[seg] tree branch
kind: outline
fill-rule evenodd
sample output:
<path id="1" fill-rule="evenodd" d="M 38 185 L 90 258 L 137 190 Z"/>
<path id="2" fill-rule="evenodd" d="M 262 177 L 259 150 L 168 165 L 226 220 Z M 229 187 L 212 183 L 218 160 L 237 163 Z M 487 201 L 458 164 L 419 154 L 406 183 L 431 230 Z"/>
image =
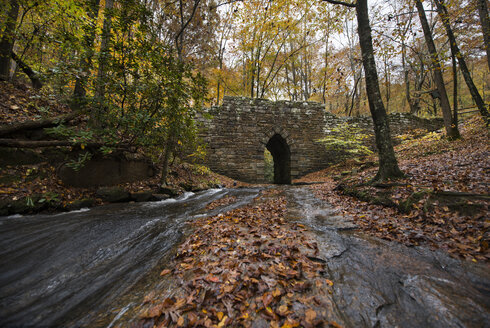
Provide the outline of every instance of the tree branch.
<path id="1" fill-rule="evenodd" d="M 76 117 L 82 113 L 79 112 L 74 112 L 59 116 L 53 118 L 22 122 L 20 123 L 9 125 L 0 125 L 0 135 L 8 135 L 19 131 L 36 129 L 49 127 L 57 125 L 63 122 L 68 122 Z"/>
<path id="2" fill-rule="evenodd" d="M 42 140 L 38 141 L 32 140 L 8 139 L 0 139 L 0 147 L 21 148 L 42 148 L 46 147 L 69 146 L 78 146 L 93 147 L 93 148 L 105 146 L 114 147 L 117 149 L 128 149 L 125 147 L 130 147 L 127 144 L 113 145 L 95 142 L 87 142 L 87 143 L 62 140 Z"/>
<path id="3" fill-rule="evenodd" d="M 222 3 L 212 6 L 210 6 L 210 10 L 213 10 L 221 6 L 231 4 L 238 2 L 243 2 L 243 0 L 232 0 Z"/>
<path id="4" fill-rule="evenodd" d="M 34 88 L 37 89 L 41 89 L 42 87 L 42 83 L 39 79 L 36 73 L 24 62 L 12 51 L 11 54 L 12 59 L 14 60 L 24 73 L 28 76 L 31 81 Z"/>
<path id="5" fill-rule="evenodd" d="M 356 4 L 354 3 L 349 3 L 341 1 L 335 0 L 323 0 L 323 1 L 333 4 L 337 4 L 345 6 L 352 8 L 355 8 L 356 6 Z"/>

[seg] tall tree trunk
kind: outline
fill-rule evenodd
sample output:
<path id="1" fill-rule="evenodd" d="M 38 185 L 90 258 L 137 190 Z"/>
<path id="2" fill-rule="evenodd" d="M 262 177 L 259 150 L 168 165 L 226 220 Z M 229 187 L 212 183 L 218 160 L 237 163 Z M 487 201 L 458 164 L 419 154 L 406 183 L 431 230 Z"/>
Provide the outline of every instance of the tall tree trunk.
<path id="1" fill-rule="evenodd" d="M 114 3 L 114 0 L 106 0 L 105 3 L 104 18 L 98 64 L 99 64 L 97 74 L 95 85 L 95 95 L 96 99 L 99 104 L 96 107 L 94 113 L 93 112 L 90 119 L 92 125 L 96 127 L 102 127 L 103 115 L 106 110 L 105 99 L 105 95 L 107 79 L 107 70 L 110 59 L 110 52 L 112 21 L 112 11 Z"/>
<path id="2" fill-rule="evenodd" d="M 453 126 L 451 109 L 445 86 L 442 73 L 442 69 L 439 58 L 432 36 L 423 5 L 421 0 L 415 0 L 418 13 L 421 23 L 427 46 L 431 56 L 432 67 L 435 81 L 439 95 L 444 124 L 447 136 L 450 139 L 456 139 L 460 137 L 457 127 Z"/>
<path id="3" fill-rule="evenodd" d="M 90 71 L 92 60 L 94 53 L 94 42 L 96 34 L 96 27 L 97 23 L 96 19 L 98 16 L 100 0 L 86 0 L 88 15 L 90 21 L 86 29 L 83 43 L 86 53 L 87 54 L 80 59 L 80 71 L 76 78 L 71 108 L 76 110 L 80 109 L 85 101 L 86 91 L 86 85 Z"/>
<path id="4" fill-rule="evenodd" d="M 103 25 L 99 59 L 99 64 L 97 76 L 96 87 L 96 96 L 102 101 L 105 96 L 105 84 L 107 67 L 110 59 L 109 53 L 110 49 L 110 44 L 112 24 L 112 11 L 114 3 L 114 0 L 105 0 L 104 20 Z"/>
<path id="5" fill-rule="evenodd" d="M 411 115 L 412 114 L 416 114 L 418 110 L 414 105 L 410 93 L 410 84 L 409 73 L 408 69 L 406 65 L 406 46 L 404 41 L 402 38 L 402 64 L 405 88 L 405 96 L 409 106 Z"/>
<path id="6" fill-rule="evenodd" d="M 167 182 L 168 171 L 169 167 L 170 157 L 172 156 L 174 144 L 174 133 L 170 132 L 166 143 L 162 161 L 162 171 L 160 180 L 161 184 L 161 185 L 165 186 Z"/>
<path id="7" fill-rule="evenodd" d="M 478 11 L 484 40 L 484 44 L 486 52 L 487 58 L 487 62 L 489 70 L 490 70 L 490 22 L 488 10 L 487 0 L 477 0 Z"/>
<path id="8" fill-rule="evenodd" d="M 385 180 L 385 179 L 402 177 L 403 173 L 399 168 L 395 155 L 390 134 L 388 119 L 382 100 L 374 56 L 371 32 L 369 21 L 367 0 L 358 0 L 356 6 L 359 39 L 366 82 L 366 89 L 370 111 L 373 119 L 376 141 L 379 157 L 379 169 L 374 180 Z"/>
<path id="9" fill-rule="evenodd" d="M 19 11 L 19 3 L 15 0 L 10 0 L 10 8 L 7 15 L 7 19 L 0 43 L 0 80 L 9 80 L 10 76 L 11 59 L 13 48 L 15 41 L 15 31 L 17 19 Z"/>
<path id="10" fill-rule="evenodd" d="M 453 52 L 451 52 L 452 65 L 453 81 L 453 123 L 456 127 L 458 124 L 458 100 L 457 102 L 458 94 L 458 75 L 456 63 L 456 54 Z"/>
<path id="11" fill-rule="evenodd" d="M 455 36 L 450 25 L 448 12 L 443 0 L 434 0 L 438 14 L 442 21 L 448 37 L 450 44 L 451 49 L 451 53 L 457 58 L 460 68 L 462 74 L 472 97 L 480 112 L 483 118 L 489 123 L 488 111 L 484 102 L 477 88 L 474 83 L 468 68 L 465 60 L 459 49 Z"/>

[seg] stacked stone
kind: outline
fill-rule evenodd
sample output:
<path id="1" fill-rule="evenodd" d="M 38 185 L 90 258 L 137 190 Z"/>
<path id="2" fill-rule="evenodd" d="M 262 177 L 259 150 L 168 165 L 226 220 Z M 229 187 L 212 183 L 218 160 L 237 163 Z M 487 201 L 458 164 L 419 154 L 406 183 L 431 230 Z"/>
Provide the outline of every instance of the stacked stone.
<path id="1" fill-rule="evenodd" d="M 265 182 L 264 175 L 264 151 L 268 142 L 274 135 L 279 134 L 287 143 L 290 149 L 291 165 L 291 178 L 294 179 L 314 171 L 322 169 L 337 162 L 339 153 L 327 150 L 318 140 L 329 134 L 334 127 L 344 122 L 356 123 L 360 128 L 372 134 L 373 128 L 372 118 L 368 117 L 349 118 L 336 116 L 326 112 L 323 104 L 312 102 L 271 101 L 263 99 L 252 99 L 244 97 L 233 97 L 225 96 L 221 107 L 213 107 L 207 110 L 207 115 L 200 116 L 198 120 L 203 124 L 200 135 L 207 144 L 207 157 L 203 163 L 214 171 L 238 180 L 248 182 Z M 432 122 L 418 118 L 409 114 L 395 114 L 389 116 L 393 134 L 405 133 L 408 129 L 421 128 L 433 130 L 441 126 L 440 122 Z"/>

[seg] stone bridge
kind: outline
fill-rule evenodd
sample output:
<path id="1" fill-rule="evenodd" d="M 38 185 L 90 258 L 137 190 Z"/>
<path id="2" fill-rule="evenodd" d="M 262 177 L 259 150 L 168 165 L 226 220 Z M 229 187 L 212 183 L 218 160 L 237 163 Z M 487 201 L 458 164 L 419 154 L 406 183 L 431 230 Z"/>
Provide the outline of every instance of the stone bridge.
<path id="1" fill-rule="evenodd" d="M 274 183 L 287 184 L 292 180 L 314 171 L 322 169 L 338 162 L 338 153 L 329 151 L 317 141 L 327 135 L 332 128 L 343 122 L 352 122 L 372 133 L 372 121 L 370 117 L 348 118 L 335 116 L 326 112 L 323 104 L 312 102 L 271 101 L 262 99 L 253 99 L 242 97 L 225 97 L 221 106 L 208 109 L 211 118 L 200 118 L 203 127 L 200 134 L 207 144 L 207 156 L 204 163 L 213 171 L 241 181 L 259 183 L 266 182 L 264 154 L 265 149 L 270 150 L 274 163 Z M 440 121 L 424 120 L 408 114 L 395 114 L 389 116 L 393 135 L 415 128 L 423 128 L 431 131 L 441 127 Z"/>

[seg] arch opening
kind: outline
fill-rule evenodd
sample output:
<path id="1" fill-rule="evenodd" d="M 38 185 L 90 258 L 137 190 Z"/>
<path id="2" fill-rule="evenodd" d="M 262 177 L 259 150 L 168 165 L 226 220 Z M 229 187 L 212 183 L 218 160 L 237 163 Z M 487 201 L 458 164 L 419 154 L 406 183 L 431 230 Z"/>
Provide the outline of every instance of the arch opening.
<path id="1" fill-rule="evenodd" d="M 271 153 L 273 159 L 274 165 L 274 175 L 273 182 L 276 184 L 291 184 L 291 159 L 290 148 L 285 139 L 279 134 L 274 134 L 276 135 L 272 136 L 266 145 L 267 150 Z"/>

